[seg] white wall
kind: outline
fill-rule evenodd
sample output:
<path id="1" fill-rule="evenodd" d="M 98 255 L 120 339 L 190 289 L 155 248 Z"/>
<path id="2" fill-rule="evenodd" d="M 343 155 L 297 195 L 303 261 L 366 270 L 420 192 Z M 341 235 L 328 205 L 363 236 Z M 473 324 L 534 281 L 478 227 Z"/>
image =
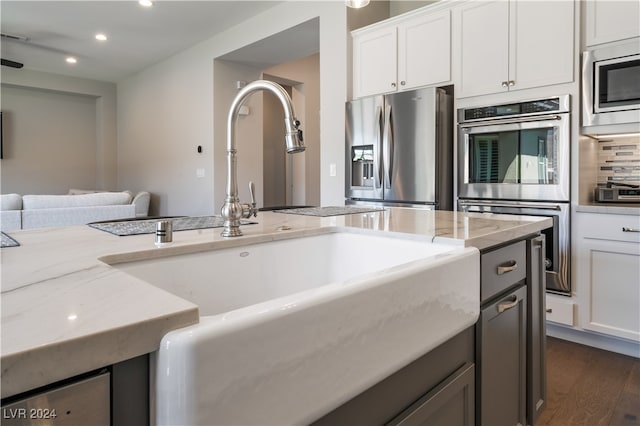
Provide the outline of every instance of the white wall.
<path id="1" fill-rule="evenodd" d="M 304 182 L 304 200 L 294 196 L 293 205 L 321 205 L 321 190 L 320 186 L 321 176 L 320 160 L 321 156 L 320 135 L 320 77 L 319 73 L 320 55 L 316 54 L 296 61 L 267 69 L 266 73 L 273 77 L 292 81 L 297 81 L 302 83 L 293 87 L 293 100 L 298 116 L 302 123 L 304 143 L 306 148 L 304 154 L 298 154 L 291 156 L 294 161 L 304 155 L 304 176 L 299 180 Z M 283 141 L 277 148 L 284 153 Z M 298 101 L 298 97 L 304 100 L 304 103 Z"/>
<path id="2" fill-rule="evenodd" d="M 244 23 L 201 43 L 131 77 L 118 84 L 118 177 L 120 185 L 136 189 L 143 187 L 158 195 L 159 205 L 152 205 L 152 214 L 217 214 L 224 200 L 225 174 L 226 115 L 235 90 L 230 93 L 221 93 L 214 85 L 214 59 L 235 50 L 319 16 L 320 24 L 320 114 L 322 118 L 320 126 L 320 200 L 323 205 L 344 203 L 344 103 L 346 99 L 347 55 L 346 7 L 342 1 L 286 2 L 248 20 Z M 339 176 L 329 177 L 329 164 L 336 164 Z M 196 168 L 205 169 L 205 178 L 196 178 Z M 203 145 L 204 153 L 200 155 L 196 152 L 197 145 Z"/>
<path id="3" fill-rule="evenodd" d="M 120 189 L 117 184 L 116 159 L 116 84 L 27 70 L 18 70 L 2 67 L 2 108 L 4 116 L 5 156 L 1 163 L 2 192 L 61 194 L 67 192 L 70 187 L 76 188 L 113 190 Z"/>

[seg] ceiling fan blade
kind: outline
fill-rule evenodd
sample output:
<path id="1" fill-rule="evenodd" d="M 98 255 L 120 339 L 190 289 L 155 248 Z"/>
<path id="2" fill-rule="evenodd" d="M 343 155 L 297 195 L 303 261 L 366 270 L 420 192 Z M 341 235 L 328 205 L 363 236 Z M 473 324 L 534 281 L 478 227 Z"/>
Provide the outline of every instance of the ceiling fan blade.
<path id="1" fill-rule="evenodd" d="M 19 69 L 23 67 L 23 64 L 15 61 L 9 60 L 2 58 L 1 61 L 1 65 Z"/>

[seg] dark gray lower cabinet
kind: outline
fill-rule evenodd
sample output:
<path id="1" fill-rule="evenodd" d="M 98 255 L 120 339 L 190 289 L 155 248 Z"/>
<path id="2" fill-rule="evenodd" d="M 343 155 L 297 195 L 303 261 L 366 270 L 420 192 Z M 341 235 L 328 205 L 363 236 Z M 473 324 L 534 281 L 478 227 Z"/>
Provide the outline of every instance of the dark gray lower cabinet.
<path id="1" fill-rule="evenodd" d="M 395 373 L 316 421 L 313 425 L 380 425 L 385 424 L 451 426 L 473 425 L 475 421 L 475 405 L 474 390 L 475 386 L 474 367 L 474 327 L 470 327 L 399 371 Z"/>
<path id="2" fill-rule="evenodd" d="M 526 319 L 527 315 L 526 286 L 522 285 L 482 308 L 477 332 L 479 348 L 478 352 L 479 402 L 478 412 L 481 425 L 488 426 L 526 425 Z"/>
<path id="3" fill-rule="evenodd" d="M 526 424 L 527 356 L 527 242 L 524 240 L 485 251 L 481 254 L 481 312 L 476 328 L 476 414 L 477 424 L 481 426 L 513 426 Z"/>
<path id="4" fill-rule="evenodd" d="M 467 364 L 461 368 L 433 390 L 408 408 L 396 418 L 389 422 L 388 426 L 424 426 L 431 425 L 435 426 L 448 425 L 471 425 L 474 421 L 474 383 L 475 371 L 474 364 Z"/>
<path id="5" fill-rule="evenodd" d="M 528 424 L 533 425 L 545 407 L 546 399 L 546 316 L 545 300 L 546 288 L 545 277 L 546 277 L 544 261 L 545 257 L 545 235 L 527 240 L 527 291 L 528 313 L 527 322 L 528 326 L 527 343 L 528 366 L 527 371 L 527 410 Z"/>

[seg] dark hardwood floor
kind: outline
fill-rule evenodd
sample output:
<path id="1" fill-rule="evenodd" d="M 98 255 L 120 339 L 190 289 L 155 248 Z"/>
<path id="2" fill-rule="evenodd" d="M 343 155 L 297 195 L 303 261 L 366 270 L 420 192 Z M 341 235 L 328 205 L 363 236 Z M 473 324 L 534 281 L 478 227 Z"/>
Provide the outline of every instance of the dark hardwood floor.
<path id="1" fill-rule="evenodd" d="M 617 426 L 640 425 L 640 359 L 622 355 L 554 338 L 547 337 L 547 387 L 548 393 L 547 406 L 535 426 L 551 425 L 556 426 L 582 425 L 586 426 L 605 425 Z"/>

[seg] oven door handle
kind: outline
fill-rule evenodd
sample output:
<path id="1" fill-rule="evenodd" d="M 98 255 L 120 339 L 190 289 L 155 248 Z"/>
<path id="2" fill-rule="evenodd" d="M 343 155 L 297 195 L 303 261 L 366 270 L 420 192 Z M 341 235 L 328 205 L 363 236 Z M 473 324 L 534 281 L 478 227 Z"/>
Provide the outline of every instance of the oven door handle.
<path id="1" fill-rule="evenodd" d="M 490 202 L 474 201 L 476 202 L 459 201 L 459 205 L 462 207 L 469 207 L 476 206 L 481 207 L 485 206 L 490 207 L 513 208 L 522 208 L 543 210 L 547 210 L 560 211 L 562 206 L 556 204 L 552 205 L 544 205 L 521 203 L 515 204 L 495 202 Z"/>
<path id="2" fill-rule="evenodd" d="M 460 127 L 463 129 L 484 126 L 492 125 L 511 124 L 519 124 L 529 122 L 535 122 L 553 120 L 561 120 L 563 116 L 557 115 L 539 115 L 541 116 L 525 117 L 510 119 L 484 120 L 486 121 L 461 124 Z"/>

